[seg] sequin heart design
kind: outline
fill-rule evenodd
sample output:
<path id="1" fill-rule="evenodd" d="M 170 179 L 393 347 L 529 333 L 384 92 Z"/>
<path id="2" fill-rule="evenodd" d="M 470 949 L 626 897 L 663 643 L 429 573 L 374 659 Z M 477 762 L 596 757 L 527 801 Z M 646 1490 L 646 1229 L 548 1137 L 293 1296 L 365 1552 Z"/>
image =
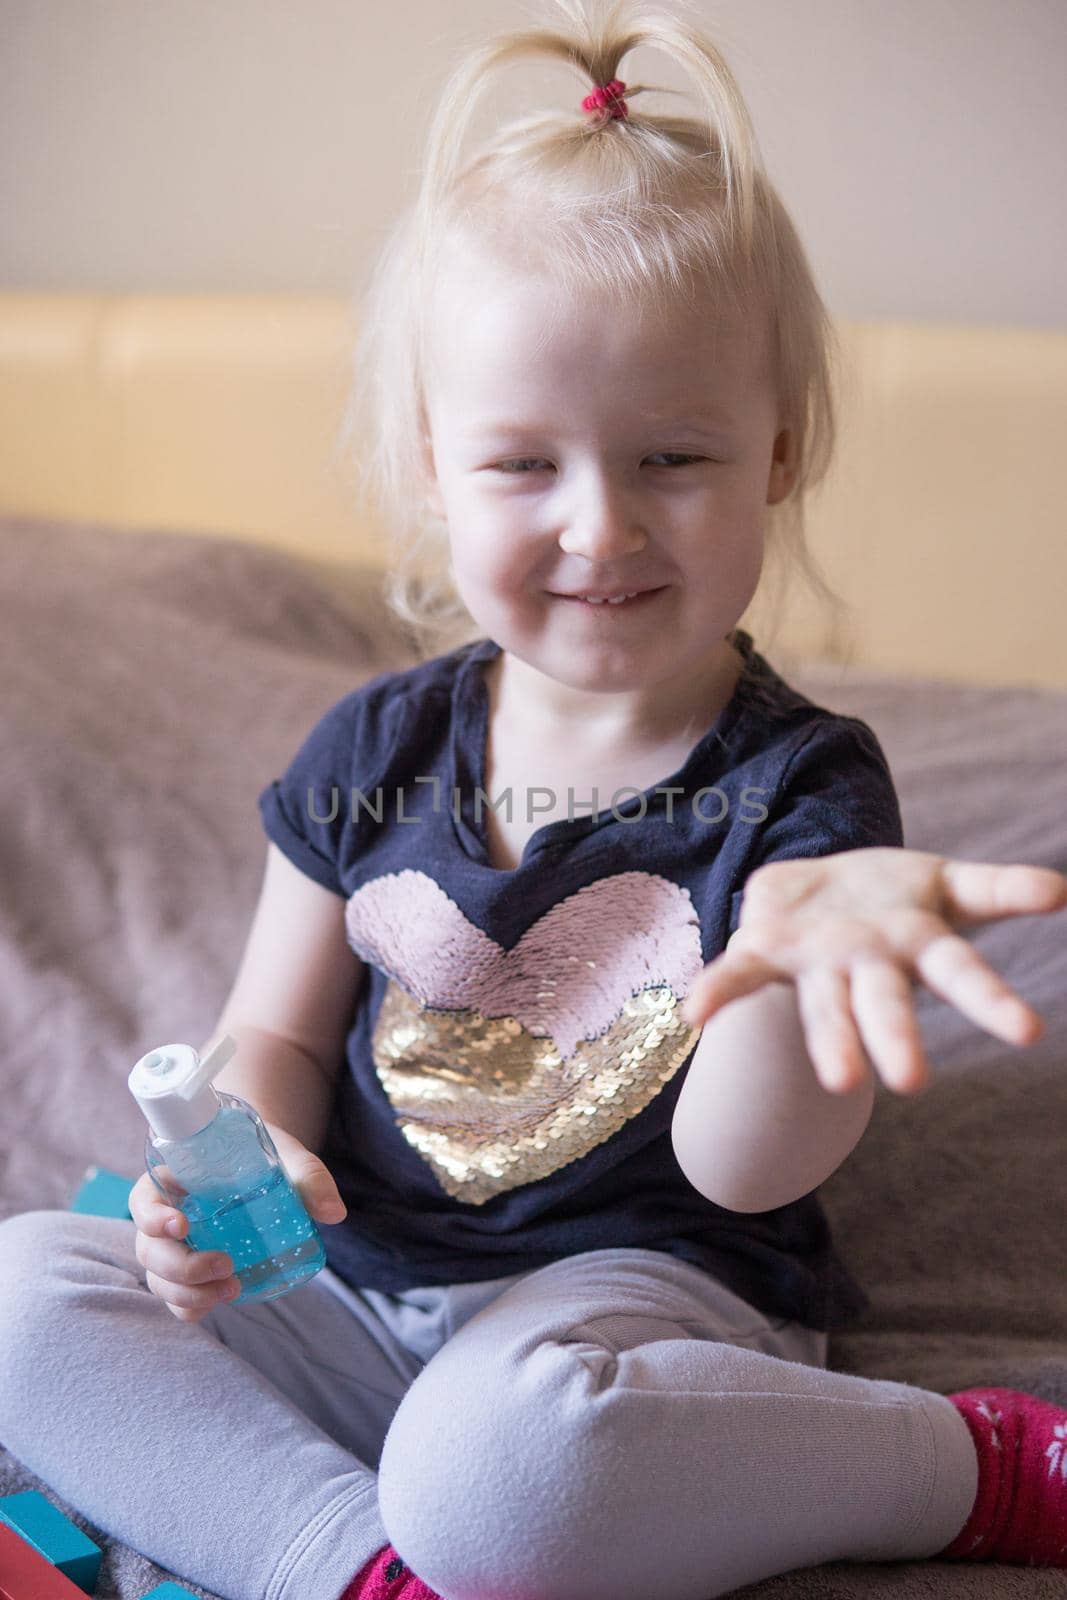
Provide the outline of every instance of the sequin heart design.
<path id="1" fill-rule="evenodd" d="M 688 891 L 658 874 L 630 871 L 601 878 L 551 907 L 508 951 L 474 925 L 429 874 L 410 869 L 372 879 L 348 899 L 345 918 L 348 942 L 361 958 L 383 971 L 388 979 L 372 1036 L 375 1069 L 404 1136 L 429 1164 L 442 1188 L 455 1198 L 479 1205 L 496 1194 L 536 1181 L 586 1154 L 646 1107 L 688 1058 L 701 1030 L 684 1022 L 678 1010 L 702 965 L 699 921 Z"/>

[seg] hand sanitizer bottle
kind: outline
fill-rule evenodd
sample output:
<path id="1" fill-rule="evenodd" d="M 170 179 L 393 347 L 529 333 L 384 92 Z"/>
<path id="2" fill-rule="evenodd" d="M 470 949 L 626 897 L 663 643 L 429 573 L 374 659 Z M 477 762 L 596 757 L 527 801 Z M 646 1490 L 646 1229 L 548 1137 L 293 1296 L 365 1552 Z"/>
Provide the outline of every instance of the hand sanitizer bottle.
<path id="1" fill-rule="evenodd" d="M 327 1264 L 321 1235 L 284 1170 L 276 1148 L 259 1114 L 241 1097 L 214 1089 L 211 1081 L 238 1047 L 227 1033 L 203 1059 L 186 1043 L 167 1044 L 145 1053 L 129 1073 L 128 1085 L 150 1125 L 144 1150 L 150 1177 L 167 1201 L 185 1214 L 189 1223 L 186 1241 L 193 1250 L 221 1250 L 229 1254 L 242 1290 L 230 1306 L 247 1300 L 275 1298 L 301 1285 Z"/>

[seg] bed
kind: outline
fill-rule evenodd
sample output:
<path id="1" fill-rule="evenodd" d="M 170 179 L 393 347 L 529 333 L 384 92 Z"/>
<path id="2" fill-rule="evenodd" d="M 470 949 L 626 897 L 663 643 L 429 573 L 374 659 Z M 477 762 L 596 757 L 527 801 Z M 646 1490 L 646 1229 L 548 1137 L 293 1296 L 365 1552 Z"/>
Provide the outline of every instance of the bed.
<path id="1" fill-rule="evenodd" d="M 144 1123 L 125 1086 L 129 1066 L 155 1042 L 206 1037 L 228 992 L 258 890 L 264 852 L 254 801 L 324 709 L 369 675 L 416 660 L 414 647 L 381 603 L 382 543 L 346 509 L 331 450 L 349 313 L 335 304 L 212 303 L 0 295 L 0 909 L 0 1213 L 67 1207 L 91 1164 L 134 1178 L 141 1170 Z M 854 605 L 856 646 L 847 662 L 820 645 L 810 617 L 797 616 L 770 657 L 811 698 L 870 722 L 897 778 L 908 845 L 978 860 L 1019 860 L 1067 871 L 1067 637 L 1061 623 L 1067 560 L 1053 495 L 1058 425 L 1067 420 L 1067 340 L 1020 330 L 886 330 L 852 329 L 863 415 L 818 535 L 832 580 Z M 946 1391 L 982 1383 L 1020 1387 L 1067 1406 L 1067 913 L 980 926 L 968 936 L 1046 1019 L 1045 1035 L 1029 1049 L 1006 1046 L 921 989 L 916 1004 L 935 1079 L 926 1094 L 907 1102 L 881 1087 L 865 1139 L 821 1191 L 837 1240 L 873 1301 L 862 1322 L 830 1339 L 832 1367 Z M 1067 1573 L 977 1563 L 840 1564 L 785 1574 L 743 1592 L 769 1600 L 1049 1597 L 1067 1594 Z M 0 1495 L 39 1489 L 106 1551 L 96 1594 L 107 1600 L 133 1600 L 172 1575 L 83 1519 L 0 1444 Z M 872 484 L 890 499 L 868 526 L 900 525 L 892 559 L 866 571 L 846 533 Z M 1006 606 L 1003 570 L 977 571 L 969 558 L 1010 503 L 1021 525 L 1000 547 L 1021 570 L 1019 607 Z M 975 473 L 943 481 L 962 448 L 965 417 Z M 300 481 L 313 484 L 315 538 L 298 519 Z M 901 626 L 898 604 L 921 569 L 924 591 Z M 995 433 L 1010 464 L 997 476 L 986 468 Z M 897 582 L 894 632 L 875 602 Z M 891 439 L 901 482 L 873 465 Z M 927 452 L 920 459 L 899 447 L 912 428 Z M 937 511 L 915 512 L 924 480 Z M 942 534 L 936 559 L 929 551 L 931 514 Z M 989 650 L 974 649 L 985 619 Z"/>

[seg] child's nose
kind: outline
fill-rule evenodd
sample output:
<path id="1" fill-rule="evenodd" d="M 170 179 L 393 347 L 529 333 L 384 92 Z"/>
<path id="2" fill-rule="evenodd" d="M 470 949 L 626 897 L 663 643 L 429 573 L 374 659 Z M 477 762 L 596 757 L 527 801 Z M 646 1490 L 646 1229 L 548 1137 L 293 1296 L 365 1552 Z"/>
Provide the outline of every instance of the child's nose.
<path id="1" fill-rule="evenodd" d="M 567 553 L 599 561 L 615 559 L 643 549 L 647 539 L 642 523 L 631 498 L 625 493 L 604 484 L 576 499 L 559 538 L 560 548 Z"/>

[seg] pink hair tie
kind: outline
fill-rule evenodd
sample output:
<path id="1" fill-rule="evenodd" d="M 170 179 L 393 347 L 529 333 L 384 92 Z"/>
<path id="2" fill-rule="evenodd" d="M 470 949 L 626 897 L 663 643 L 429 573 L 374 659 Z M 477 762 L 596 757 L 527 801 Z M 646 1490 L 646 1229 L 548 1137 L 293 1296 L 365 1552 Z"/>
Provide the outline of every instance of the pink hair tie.
<path id="1" fill-rule="evenodd" d="M 582 101 L 582 109 L 590 112 L 605 111 L 610 118 L 620 120 L 628 117 L 628 110 L 625 102 L 622 98 L 627 85 L 617 78 L 603 86 L 597 86 Z"/>

